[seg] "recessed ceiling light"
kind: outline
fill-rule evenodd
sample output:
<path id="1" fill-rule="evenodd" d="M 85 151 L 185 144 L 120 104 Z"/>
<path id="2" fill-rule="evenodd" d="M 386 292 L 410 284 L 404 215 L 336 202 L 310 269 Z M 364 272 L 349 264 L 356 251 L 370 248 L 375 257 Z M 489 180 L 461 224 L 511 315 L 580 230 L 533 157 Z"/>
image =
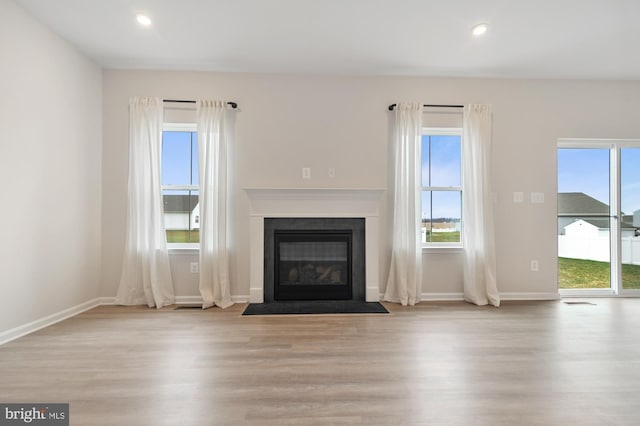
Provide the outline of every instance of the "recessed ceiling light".
<path id="1" fill-rule="evenodd" d="M 488 24 L 486 23 L 482 23 L 475 25 L 472 29 L 472 34 L 475 36 L 479 36 L 485 34 L 488 29 Z"/>
<path id="2" fill-rule="evenodd" d="M 147 15 L 143 14 L 137 14 L 136 17 L 137 20 L 140 25 L 145 26 L 150 26 L 151 24 L 151 20 Z"/>

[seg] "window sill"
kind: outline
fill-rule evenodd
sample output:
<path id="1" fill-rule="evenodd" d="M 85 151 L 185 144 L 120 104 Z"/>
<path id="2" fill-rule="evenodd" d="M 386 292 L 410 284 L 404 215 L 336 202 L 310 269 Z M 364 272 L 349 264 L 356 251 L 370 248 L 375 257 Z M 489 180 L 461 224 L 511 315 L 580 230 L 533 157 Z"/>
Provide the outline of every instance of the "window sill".
<path id="1" fill-rule="evenodd" d="M 422 253 L 437 254 L 453 254 L 462 253 L 464 249 L 462 246 L 443 246 L 431 245 L 429 246 L 422 246 Z"/>
<path id="2" fill-rule="evenodd" d="M 186 255 L 199 254 L 199 246 L 196 244 L 170 244 L 168 247 L 168 251 L 169 255 Z"/>

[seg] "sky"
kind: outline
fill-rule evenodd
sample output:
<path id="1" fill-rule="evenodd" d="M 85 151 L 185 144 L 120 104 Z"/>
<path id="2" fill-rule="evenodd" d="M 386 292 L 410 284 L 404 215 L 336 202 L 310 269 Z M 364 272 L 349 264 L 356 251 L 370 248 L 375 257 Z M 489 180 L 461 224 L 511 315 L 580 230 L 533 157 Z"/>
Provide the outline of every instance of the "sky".
<path id="1" fill-rule="evenodd" d="M 610 150 L 605 148 L 580 149 L 570 148 L 560 148 L 558 152 L 558 192 L 582 192 L 608 205 L 610 204 L 609 190 L 610 174 Z M 621 209 L 624 214 L 631 214 L 640 208 L 640 148 L 621 148 Z"/>
<path id="2" fill-rule="evenodd" d="M 162 185 L 198 185 L 198 178 L 197 133 L 170 131 L 164 131 L 163 136 L 162 173 Z"/>
<path id="3" fill-rule="evenodd" d="M 622 204 L 622 211 L 627 214 L 631 214 L 640 209 L 640 148 L 623 148 L 621 151 L 621 182 Z"/>

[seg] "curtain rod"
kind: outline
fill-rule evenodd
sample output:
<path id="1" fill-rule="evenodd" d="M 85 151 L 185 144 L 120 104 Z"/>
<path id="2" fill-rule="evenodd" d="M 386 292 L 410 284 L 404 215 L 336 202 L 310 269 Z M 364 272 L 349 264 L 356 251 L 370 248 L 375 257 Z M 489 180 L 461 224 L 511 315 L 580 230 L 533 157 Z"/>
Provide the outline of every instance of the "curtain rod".
<path id="1" fill-rule="evenodd" d="M 464 108 L 464 105 L 447 105 L 441 104 L 443 105 L 436 105 L 426 104 L 422 106 L 424 107 L 443 108 Z M 397 105 L 398 104 L 390 104 L 388 108 L 389 111 L 393 111 Z"/>
<path id="2" fill-rule="evenodd" d="M 194 100 L 180 100 L 164 99 L 163 102 L 180 103 L 194 103 L 195 105 L 196 101 Z M 228 102 L 226 103 L 234 109 L 236 109 L 238 106 L 239 105 L 235 102 Z"/>

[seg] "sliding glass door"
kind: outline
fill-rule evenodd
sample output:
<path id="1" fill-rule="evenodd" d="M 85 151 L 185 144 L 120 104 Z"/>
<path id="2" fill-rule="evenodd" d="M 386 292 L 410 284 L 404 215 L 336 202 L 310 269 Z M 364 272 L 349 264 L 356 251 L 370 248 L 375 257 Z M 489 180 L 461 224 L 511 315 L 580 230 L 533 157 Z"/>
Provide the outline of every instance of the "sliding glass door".
<path id="1" fill-rule="evenodd" d="M 560 289 L 611 289 L 611 230 L 612 217 L 610 205 L 610 183 L 611 167 L 610 149 L 604 148 L 596 148 L 560 147 L 558 152 L 558 268 Z"/>
<path id="2" fill-rule="evenodd" d="M 621 277 L 623 290 L 640 290 L 640 147 L 622 147 L 620 151 L 620 172 L 621 238 Z"/>
<path id="3" fill-rule="evenodd" d="M 640 141 L 560 140 L 557 154 L 558 166 L 558 278 L 560 290 L 566 293 L 605 294 L 619 294 L 627 290 L 640 289 Z"/>

